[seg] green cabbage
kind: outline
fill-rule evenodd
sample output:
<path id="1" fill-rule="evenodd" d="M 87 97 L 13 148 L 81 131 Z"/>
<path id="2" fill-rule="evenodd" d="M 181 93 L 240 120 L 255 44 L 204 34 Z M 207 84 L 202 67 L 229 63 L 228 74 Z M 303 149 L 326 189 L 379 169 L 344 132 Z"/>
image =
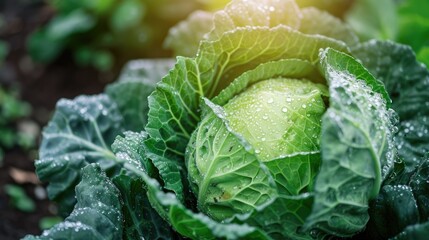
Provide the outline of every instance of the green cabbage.
<path id="1" fill-rule="evenodd" d="M 410 48 L 390 42 L 371 41 L 360 44 L 354 33 L 340 20 L 316 8 L 300 8 L 293 0 L 236 0 L 214 14 L 194 15 L 171 32 L 170 40 L 175 50 L 189 55 L 177 57 L 174 67 L 170 61 L 158 61 L 156 67 L 148 61 L 131 63 L 118 82 L 107 88 L 106 94 L 78 98 L 72 101 L 60 101 L 53 119 L 46 129 L 41 149 L 41 159 L 36 162 L 37 172 L 42 180 L 50 182 L 48 189 L 50 196 L 64 206 L 64 214 L 76 215 L 88 201 L 78 197 L 75 209 L 74 188 L 79 181 L 91 185 L 87 175 L 81 180 L 80 169 L 97 162 L 120 193 L 124 223 L 115 230 L 102 232 L 104 222 L 85 223 L 88 239 L 115 239 L 119 231 L 125 239 L 173 239 L 179 237 L 195 239 L 321 239 L 334 237 L 379 238 L 422 238 L 427 230 L 429 189 L 423 184 L 429 180 L 428 161 L 428 101 L 429 71 L 417 62 Z M 45 232 L 40 238 L 60 235 L 75 236 L 63 223 Z M 204 28 L 196 23 L 199 15 L 206 21 L 209 15 L 214 20 Z M 160 75 L 166 75 L 156 85 Z M 112 195 L 112 206 L 117 204 Z"/>

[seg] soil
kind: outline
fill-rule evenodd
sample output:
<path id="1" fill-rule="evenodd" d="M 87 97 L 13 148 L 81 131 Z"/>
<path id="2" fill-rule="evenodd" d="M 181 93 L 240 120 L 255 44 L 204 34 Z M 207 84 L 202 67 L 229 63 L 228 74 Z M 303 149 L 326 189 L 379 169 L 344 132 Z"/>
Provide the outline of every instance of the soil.
<path id="1" fill-rule="evenodd" d="M 3 65 L 0 69 L 0 85 L 5 86 L 11 85 L 19 86 L 22 99 L 32 105 L 32 115 L 26 120 L 35 123 L 40 131 L 49 119 L 57 101 L 61 98 L 73 98 L 78 95 L 85 94 L 97 94 L 103 91 L 104 87 L 116 77 L 119 67 L 109 72 L 99 73 L 95 69 L 76 66 L 71 59 L 71 54 L 65 53 L 55 62 L 47 66 L 40 65 L 33 62 L 27 54 L 25 47 L 28 35 L 48 20 L 53 16 L 54 11 L 41 0 L 0 0 L 0 39 L 7 42 L 10 48 L 9 53 Z M 0 168 L 0 239 L 4 240 L 21 238 L 27 234 L 40 234 L 39 222 L 42 218 L 56 215 L 55 205 L 48 200 L 42 184 L 37 181 L 18 182 L 11 172 L 17 170 L 31 175 L 35 171 L 34 161 L 37 157 L 37 150 L 26 151 L 17 148 L 6 151 L 4 163 Z M 18 210 L 10 205 L 10 200 L 3 189 L 6 184 L 13 184 L 21 186 L 29 196 L 35 201 L 36 207 L 34 211 L 28 213 Z"/>

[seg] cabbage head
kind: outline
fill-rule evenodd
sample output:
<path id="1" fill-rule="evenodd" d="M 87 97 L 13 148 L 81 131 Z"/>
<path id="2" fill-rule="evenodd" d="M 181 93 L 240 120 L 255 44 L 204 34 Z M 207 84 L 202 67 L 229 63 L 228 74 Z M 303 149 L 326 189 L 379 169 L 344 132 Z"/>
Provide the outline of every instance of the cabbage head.
<path id="1" fill-rule="evenodd" d="M 429 189 L 426 184 L 429 180 L 429 94 L 429 71 L 417 59 L 409 47 L 391 42 L 373 40 L 362 43 L 343 21 L 322 10 L 288 0 L 233 0 L 224 9 L 215 13 L 197 12 L 171 30 L 166 42 L 179 56 L 174 60 L 143 61 L 130 63 L 117 82 L 107 88 L 104 95 L 78 97 L 74 100 L 61 100 L 50 124 L 45 128 L 40 154 L 36 166 L 39 177 L 48 183 L 48 194 L 57 202 L 66 220 L 42 235 L 46 237 L 76 236 L 87 239 L 177 239 L 316 239 L 355 237 L 359 239 L 424 239 L 429 228 Z"/>

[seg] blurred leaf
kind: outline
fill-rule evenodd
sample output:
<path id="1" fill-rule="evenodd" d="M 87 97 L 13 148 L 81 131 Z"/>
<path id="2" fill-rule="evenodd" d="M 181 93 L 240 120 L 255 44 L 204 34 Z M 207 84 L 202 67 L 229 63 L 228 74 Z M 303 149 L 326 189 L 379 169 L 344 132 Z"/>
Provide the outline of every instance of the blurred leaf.
<path id="1" fill-rule="evenodd" d="M 232 0 L 198 0 L 198 2 L 200 2 L 205 6 L 205 10 L 209 11 L 213 11 L 222 9 Z"/>
<path id="2" fill-rule="evenodd" d="M 104 14 L 108 12 L 114 5 L 115 4 L 115 0 L 81 0 L 83 5 L 88 9 L 93 11 L 98 14 Z M 66 0 L 68 1 L 70 0 Z"/>
<path id="3" fill-rule="evenodd" d="M 428 12 L 429 6 L 429 1 L 425 0 L 407 0 L 402 2 L 399 6 L 398 11 L 400 23 L 400 33 L 398 39 L 398 41 L 406 44 L 411 46 L 418 55 L 418 59 L 423 62 L 429 67 L 429 55 L 428 50 L 424 50 L 424 48 L 429 48 L 429 16 Z"/>
<path id="4" fill-rule="evenodd" d="M 197 53 L 200 41 L 203 40 L 204 35 L 212 30 L 213 24 L 213 14 L 208 12 L 200 11 L 195 11 L 185 20 L 170 29 L 169 33 L 164 43 L 165 47 L 173 50 L 176 56 L 182 56 L 193 57 Z"/>
<path id="5" fill-rule="evenodd" d="M 18 93 L 14 90 L 8 90 L 2 89 L 0 86 L 0 124 L 5 124 L 16 119 L 27 116 L 31 112 L 31 108 L 29 104 L 18 99 Z"/>
<path id="6" fill-rule="evenodd" d="M 400 6 L 399 13 L 402 15 L 410 14 L 411 15 L 418 15 L 424 17 L 429 18 L 428 10 L 429 8 L 429 1 L 425 0 L 403 0 Z"/>
<path id="7" fill-rule="evenodd" d="M 0 128 L 0 146 L 3 146 L 7 148 L 11 148 L 13 146 L 14 142 L 14 131 L 11 131 L 13 130 L 3 126 L 1 127 Z"/>
<path id="8" fill-rule="evenodd" d="M 93 51 L 91 48 L 84 46 L 80 47 L 79 47 L 72 53 L 74 54 L 74 58 L 77 63 L 78 64 L 82 66 L 87 66 L 91 63 L 93 52 Z"/>
<path id="9" fill-rule="evenodd" d="M 421 48 L 417 55 L 417 59 L 421 62 L 425 64 L 428 69 L 429 67 L 429 46 L 424 46 L 426 47 Z"/>
<path id="10" fill-rule="evenodd" d="M 361 0 L 295 0 L 295 1 L 299 6 L 300 8 L 311 7 L 315 7 L 322 10 L 326 11 L 335 16 L 340 17 L 342 18 L 347 11 L 353 4 L 355 2 Z"/>
<path id="11" fill-rule="evenodd" d="M 31 34 L 27 42 L 27 46 L 29 53 L 33 60 L 44 63 L 49 63 L 51 62 L 60 55 L 64 48 L 66 43 L 53 38 L 47 33 L 45 28 L 37 30 Z"/>
<path id="12" fill-rule="evenodd" d="M 398 29 L 396 8 L 395 3 L 391 0 L 357 0 L 348 13 L 344 16 L 346 20 L 356 32 L 362 40 L 374 39 L 395 39 L 397 35 Z"/>
<path id="13" fill-rule="evenodd" d="M 78 9 L 66 15 L 57 15 L 48 25 L 46 31 L 47 36 L 52 39 L 59 40 L 63 40 L 68 37 L 74 34 L 82 33 L 88 31 L 94 27 L 96 23 L 96 19 L 91 15 L 80 9 Z"/>
<path id="14" fill-rule="evenodd" d="M 49 0 L 50 5 L 51 5 L 55 8 L 60 12 L 68 13 L 74 10 L 79 9 L 82 5 L 82 1 L 87 1 L 85 0 L 65 0 L 67 1 L 61 0 Z"/>
<path id="15" fill-rule="evenodd" d="M 0 148 L 0 169 L 3 165 L 4 159 L 4 153 L 1 147 Z"/>
<path id="16" fill-rule="evenodd" d="M 96 51 L 92 56 L 93 66 L 99 70 L 102 71 L 106 71 L 112 68 L 114 63 L 114 57 L 111 52 L 105 51 Z"/>
<path id="17" fill-rule="evenodd" d="M 143 18 L 146 10 L 144 6 L 141 2 L 134 0 L 125 0 L 117 7 L 113 14 L 111 18 L 111 28 L 115 31 L 122 32 L 138 25 Z"/>
<path id="18" fill-rule="evenodd" d="M 9 47 L 7 43 L 8 42 L 2 41 L 0 41 L 0 67 L 3 61 L 6 57 L 9 51 Z"/>
<path id="19" fill-rule="evenodd" d="M 10 202 L 12 206 L 24 212 L 33 212 L 35 209 L 35 204 L 33 200 L 27 196 L 27 195 L 24 190 L 20 187 L 16 185 L 15 185 L 8 184 L 4 186 L 4 189 L 6 193 L 10 198 Z"/>
<path id="20" fill-rule="evenodd" d="M 400 33 L 398 37 L 398 41 L 405 44 L 409 45 L 417 52 L 425 45 L 429 45 L 429 16 L 423 17 L 419 15 L 413 14 L 409 14 L 405 15 L 400 15 Z"/>
<path id="21" fill-rule="evenodd" d="M 45 217 L 41 219 L 40 219 L 39 223 L 39 227 L 41 230 L 45 230 L 50 228 L 59 223 L 64 220 L 63 219 L 63 218 L 56 216 L 52 217 Z"/>

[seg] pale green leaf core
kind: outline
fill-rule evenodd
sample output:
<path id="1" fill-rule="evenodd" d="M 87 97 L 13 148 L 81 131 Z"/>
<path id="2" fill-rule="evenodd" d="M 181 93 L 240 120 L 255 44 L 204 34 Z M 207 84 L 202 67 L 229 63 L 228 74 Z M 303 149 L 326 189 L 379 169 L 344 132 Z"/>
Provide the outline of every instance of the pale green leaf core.
<path id="1" fill-rule="evenodd" d="M 229 124 L 232 130 L 242 136 L 255 149 L 255 153 L 261 161 L 267 161 L 287 155 L 318 151 L 321 126 L 321 119 L 326 109 L 323 97 L 329 95 L 326 86 L 320 84 L 316 84 L 306 80 L 298 80 L 281 78 L 277 78 L 259 82 L 251 86 L 244 92 L 231 99 L 224 107 Z"/>

